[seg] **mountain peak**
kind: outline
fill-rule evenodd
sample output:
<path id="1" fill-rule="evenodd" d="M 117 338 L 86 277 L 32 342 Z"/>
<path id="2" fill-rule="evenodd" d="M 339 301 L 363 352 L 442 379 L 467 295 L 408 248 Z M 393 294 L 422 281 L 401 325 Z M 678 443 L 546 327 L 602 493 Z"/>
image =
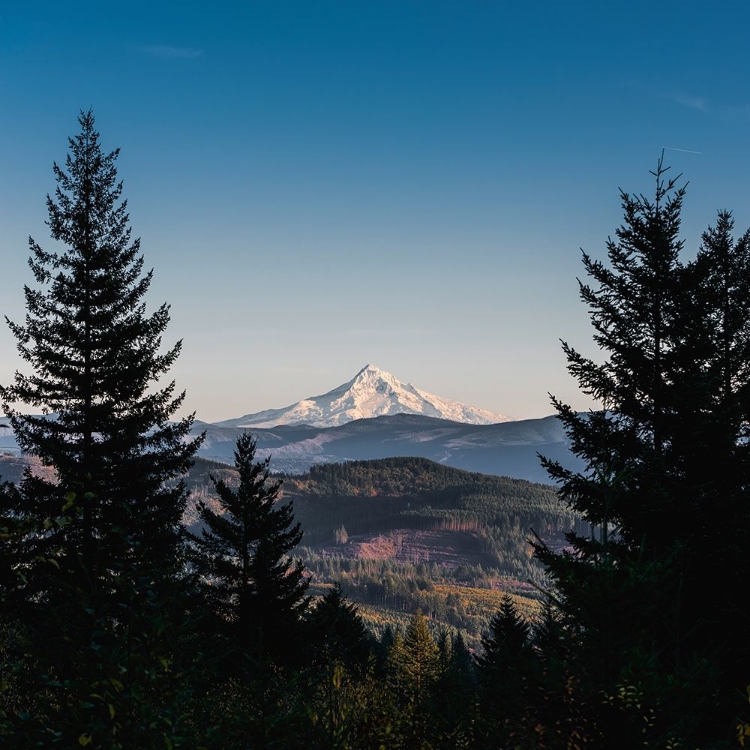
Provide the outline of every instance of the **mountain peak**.
<path id="1" fill-rule="evenodd" d="M 513 420 L 509 417 L 439 397 L 402 382 L 390 373 L 368 363 L 353 379 L 322 395 L 310 397 L 282 409 L 272 409 L 217 423 L 222 426 L 267 428 L 282 425 L 306 424 L 317 427 L 328 427 L 340 425 L 355 420 L 403 413 L 420 415 L 472 424 L 489 424 Z"/>
<path id="2" fill-rule="evenodd" d="M 370 372 L 374 374 L 378 374 L 384 372 L 379 368 L 372 364 L 367 364 L 358 372 L 357 376 Z"/>
<path id="3" fill-rule="evenodd" d="M 372 364 L 368 364 L 359 371 L 353 380 L 356 381 L 369 378 L 374 378 L 395 379 L 394 376 Z"/>
<path id="4" fill-rule="evenodd" d="M 383 370 L 373 365 L 368 364 L 358 372 L 354 378 L 345 385 L 349 387 L 368 387 L 372 384 L 377 384 L 376 387 L 383 384 L 389 384 L 395 387 L 402 384 L 390 373 Z"/>

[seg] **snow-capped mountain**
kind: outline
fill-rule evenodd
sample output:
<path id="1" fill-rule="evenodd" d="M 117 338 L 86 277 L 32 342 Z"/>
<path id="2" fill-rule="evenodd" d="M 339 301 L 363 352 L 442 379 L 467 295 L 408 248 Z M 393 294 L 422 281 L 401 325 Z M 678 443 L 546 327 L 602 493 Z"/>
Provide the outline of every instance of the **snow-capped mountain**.
<path id="1" fill-rule="evenodd" d="M 392 375 L 372 365 L 367 365 L 350 381 L 324 394 L 302 400 L 285 408 L 267 410 L 216 423 L 220 426 L 266 428 L 282 425 L 306 424 L 316 427 L 333 427 L 355 420 L 402 413 L 426 416 L 470 424 L 484 425 L 512 421 L 510 417 L 470 406 L 425 392 L 410 384 L 404 384 Z"/>

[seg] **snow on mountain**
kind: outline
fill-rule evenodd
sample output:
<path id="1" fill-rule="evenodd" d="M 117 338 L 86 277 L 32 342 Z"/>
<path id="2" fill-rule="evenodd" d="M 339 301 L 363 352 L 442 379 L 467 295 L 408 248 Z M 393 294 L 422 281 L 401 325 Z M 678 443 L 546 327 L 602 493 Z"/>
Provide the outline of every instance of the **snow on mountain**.
<path id="1" fill-rule="evenodd" d="M 282 409 L 267 410 L 216 423 L 221 426 L 265 428 L 286 425 L 306 424 L 317 427 L 333 427 L 355 420 L 403 413 L 420 415 L 479 425 L 513 421 L 510 417 L 473 407 L 425 392 L 410 384 L 404 384 L 390 374 L 372 365 L 367 365 L 350 381 L 324 394 L 305 399 Z"/>

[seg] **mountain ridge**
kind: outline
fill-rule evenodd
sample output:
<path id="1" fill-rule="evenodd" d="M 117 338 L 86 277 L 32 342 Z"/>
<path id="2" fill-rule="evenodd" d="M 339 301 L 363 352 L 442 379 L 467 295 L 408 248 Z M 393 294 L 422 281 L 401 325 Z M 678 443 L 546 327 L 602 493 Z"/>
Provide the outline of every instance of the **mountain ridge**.
<path id="1" fill-rule="evenodd" d="M 271 469 L 277 472 L 304 473 L 316 464 L 399 457 L 421 457 L 460 469 L 545 483 L 551 482 L 538 457 L 539 453 L 570 468 L 579 468 L 580 462 L 569 450 L 569 442 L 560 421 L 555 416 L 485 425 L 474 425 L 417 415 L 398 414 L 357 420 L 333 427 L 316 428 L 308 425 L 283 425 L 272 428 L 251 428 L 257 440 L 259 458 L 271 457 Z M 195 425 L 194 431 L 207 433 L 198 455 L 231 464 L 236 439 L 245 428 L 201 423 Z"/>

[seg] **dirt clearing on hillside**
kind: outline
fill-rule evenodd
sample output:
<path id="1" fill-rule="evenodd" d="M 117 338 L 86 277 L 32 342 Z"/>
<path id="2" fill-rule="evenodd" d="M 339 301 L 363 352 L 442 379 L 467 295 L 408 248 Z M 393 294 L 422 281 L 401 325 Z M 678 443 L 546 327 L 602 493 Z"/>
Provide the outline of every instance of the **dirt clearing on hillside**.
<path id="1" fill-rule="evenodd" d="M 453 568 L 466 565 L 490 567 L 494 564 L 492 557 L 482 551 L 482 542 L 478 533 L 466 531 L 397 529 L 383 535 L 351 535 L 346 544 L 324 546 L 316 549 L 319 554 L 340 556 L 353 559 L 392 560 L 402 563 L 431 564 Z"/>

